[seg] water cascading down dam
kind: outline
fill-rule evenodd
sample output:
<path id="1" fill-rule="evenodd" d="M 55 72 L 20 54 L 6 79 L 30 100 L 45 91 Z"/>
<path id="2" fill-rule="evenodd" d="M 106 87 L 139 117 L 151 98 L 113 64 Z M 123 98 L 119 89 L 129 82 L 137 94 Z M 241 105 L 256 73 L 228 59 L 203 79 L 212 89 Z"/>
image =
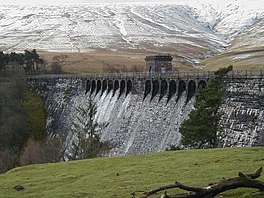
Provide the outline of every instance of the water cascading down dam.
<path id="1" fill-rule="evenodd" d="M 45 104 L 47 111 L 47 127 L 48 133 L 71 133 L 71 128 L 78 110 L 79 106 L 85 105 L 90 96 L 97 105 L 96 121 L 107 126 L 102 131 L 101 137 L 112 141 L 116 146 L 111 155 L 122 155 L 138 153 L 157 152 L 165 149 L 172 145 L 177 145 L 180 140 L 179 126 L 193 108 L 194 96 L 195 92 L 199 89 L 206 86 L 207 81 L 209 80 L 208 75 L 204 76 L 202 74 L 174 73 L 163 75 L 152 75 L 148 73 L 138 73 L 130 74 L 125 74 L 100 75 L 88 76 L 66 75 L 33 76 L 29 80 L 38 92 L 45 100 Z"/>
<path id="2" fill-rule="evenodd" d="M 206 86 L 208 82 L 213 76 L 213 72 L 172 72 L 166 71 L 154 72 L 151 70 L 146 73 L 129 73 L 86 75 L 41 75 L 28 77 L 28 81 L 44 99 L 47 112 L 47 134 L 53 134 L 64 133 L 71 137 L 72 127 L 78 113 L 78 108 L 86 105 L 90 96 L 97 105 L 96 122 L 106 125 L 102 131 L 101 136 L 103 140 L 110 140 L 115 144 L 115 148 L 111 151 L 110 155 L 123 155 L 145 153 L 163 151 L 171 145 L 178 145 L 182 136 L 179 132 L 180 124 L 186 119 L 193 108 L 195 99 L 194 94 L 200 89 Z M 237 75 L 235 78 L 234 73 L 226 83 L 228 92 L 221 110 L 223 114 L 220 124 L 223 132 L 220 135 L 224 141 L 222 142 L 223 146 L 250 146 L 264 141 L 261 139 L 264 127 L 264 103 L 259 101 L 263 98 L 264 86 L 264 81 L 261 75 Z"/>

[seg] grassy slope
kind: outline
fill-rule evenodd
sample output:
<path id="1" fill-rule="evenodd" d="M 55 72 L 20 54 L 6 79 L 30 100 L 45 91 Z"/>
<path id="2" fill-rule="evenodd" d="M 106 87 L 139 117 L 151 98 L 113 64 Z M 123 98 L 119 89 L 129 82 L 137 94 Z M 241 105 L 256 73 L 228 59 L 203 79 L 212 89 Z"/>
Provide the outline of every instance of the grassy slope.
<path id="1" fill-rule="evenodd" d="M 52 57 L 58 55 L 68 55 L 66 62 L 61 64 L 63 71 L 67 73 L 98 73 L 107 72 L 122 71 L 131 72 L 135 71 L 135 66 L 138 70 L 145 71 L 146 64 L 144 59 L 146 55 L 151 55 L 140 51 L 130 52 L 132 51 L 123 52 L 95 51 L 96 52 L 74 53 L 66 53 L 44 52 L 40 52 L 41 56 L 50 64 L 45 68 L 48 70 L 50 69 L 50 65 L 52 61 Z M 226 67 L 232 64 L 236 70 L 257 70 L 264 69 L 263 57 L 264 51 L 260 51 L 254 52 L 254 49 L 248 51 L 240 50 L 241 51 L 226 50 L 217 55 L 210 57 L 200 63 L 204 66 L 203 70 L 216 70 L 222 67 Z M 176 57 L 172 61 L 173 70 L 187 71 L 192 70 L 197 70 L 197 68 L 192 67 L 180 64 Z M 246 58 L 238 58 L 241 56 Z"/>
<path id="2" fill-rule="evenodd" d="M 210 182 L 218 181 L 223 177 L 234 177 L 239 170 L 246 173 L 255 171 L 259 166 L 263 166 L 264 162 L 264 147 L 255 147 L 253 148 L 216 149 L 212 150 L 194 150 L 170 152 L 122 157 L 105 158 L 52 164 L 34 165 L 16 168 L 0 176 L 0 197 L 84 197 L 93 197 L 108 198 L 117 197 L 121 198 L 130 197 L 130 193 L 136 190 L 146 190 L 167 184 L 172 183 L 176 180 L 188 185 L 205 186 Z M 254 197 L 259 198 L 264 196 L 256 190 L 240 189 L 226 192 L 223 197 Z M 27 189 L 19 192 L 12 188 L 16 185 L 22 185 Z M 261 176 L 259 180 L 264 181 L 264 176 Z M 115 175 L 119 172 L 119 176 Z"/>
<path id="3" fill-rule="evenodd" d="M 218 68 L 225 67 L 231 65 L 233 65 L 235 70 L 259 70 L 264 69 L 264 63 L 263 61 L 264 49 L 260 47 L 258 52 L 256 49 L 245 51 L 244 52 L 242 48 L 240 51 L 230 51 L 232 52 L 226 51 L 222 52 L 222 53 L 207 59 L 204 61 L 202 61 L 202 64 L 205 65 L 204 71 L 205 70 L 217 70 Z"/>

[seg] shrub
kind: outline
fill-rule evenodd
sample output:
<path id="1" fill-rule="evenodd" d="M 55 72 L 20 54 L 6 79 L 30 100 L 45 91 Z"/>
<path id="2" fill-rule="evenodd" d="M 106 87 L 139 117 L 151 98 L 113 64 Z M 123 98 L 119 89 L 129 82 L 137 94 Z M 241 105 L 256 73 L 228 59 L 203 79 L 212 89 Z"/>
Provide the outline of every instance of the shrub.
<path id="1" fill-rule="evenodd" d="M 3 173 L 4 173 L 13 168 L 17 166 L 18 162 L 18 158 L 17 149 L 15 148 L 2 148 L 0 151 L 0 174 Z"/>
<path id="2" fill-rule="evenodd" d="M 167 151 L 172 151 L 180 150 L 184 149 L 180 146 L 172 145 L 168 145 L 170 146 L 165 149 Z"/>
<path id="3" fill-rule="evenodd" d="M 33 138 L 29 138 L 26 144 L 26 145 L 23 150 L 20 157 L 20 165 L 25 165 L 41 163 L 40 156 L 40 144 L 39 142 L 34 140 Z"/>
<path id="4" fill-rule="evenodd" d="M 65 141 L 63 137 L 59 136 L 54 136 L 56 137 L 48 138 L 43 142 L 37 141 L 32 138 L 29 138 L 20 156 L 20 165 L 27 165 L 32 164 L 47 163 L 58 162 L 63 161 L 64 157 L 65 148 L 64 145 Z"/>

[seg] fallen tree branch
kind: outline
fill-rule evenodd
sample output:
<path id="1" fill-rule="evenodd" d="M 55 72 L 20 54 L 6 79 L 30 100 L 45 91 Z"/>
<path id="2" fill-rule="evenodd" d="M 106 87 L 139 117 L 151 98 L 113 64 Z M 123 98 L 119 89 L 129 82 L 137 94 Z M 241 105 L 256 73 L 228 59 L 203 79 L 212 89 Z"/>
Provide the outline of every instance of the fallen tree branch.
<path id="1" fill-rule="evenodd" d="M 178 188 L 183 189 L 189 191 L 198 192 L 203 190 L 202 188 L 198 188 L 187 186 L 184 185 L 176 181 L 174 184 L 170 184 L 165 186 L 162 186 L 158 188 L 143 193 L 143 194 L 144 195 L 139 198 L 144 198 L 149 197 L 149 196 L 161 191 L 173 188 Z"/>
<path id="2" fill-rule="evenodd" d="M 219 182 L 212 184 L 207 187 L 201 188 L 193 187 L 182 184 L 176 181 L 174 184 L 171 184 L 157 188 L 144 192 L 142 196 L 139 198 L 146 198 L 161 191 L 174 188 L 177 188 L 189 191 L 188 193 L 172 195 L 165 195 L 165 197 L 170 198 L 211 198 L 225 191 L 238 188 L 245 187 L 250 188 L 254 188 L 258 189 L 262 192 L 264 192 L 264 183 L 260 181 L 254 180 L 255 179 L 261 176 L 262 168 L 261 166 L 255 173 L 249 174 L 244 174 L 240 172 L 238 173 L 238 177 L 225 179 L 219 181 Z"/>

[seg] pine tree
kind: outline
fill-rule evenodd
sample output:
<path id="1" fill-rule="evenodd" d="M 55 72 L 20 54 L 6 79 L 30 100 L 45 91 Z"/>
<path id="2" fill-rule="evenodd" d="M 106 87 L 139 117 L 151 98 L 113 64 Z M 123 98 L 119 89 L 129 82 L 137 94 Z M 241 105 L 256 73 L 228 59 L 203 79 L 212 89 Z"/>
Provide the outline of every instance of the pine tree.
<path id="1" fill-rule="evenodd" d="M 71 148 L 69 149 L 68 156 L 69 160 L 85 159 L 97 157 L 104 154 L 112 148 L 112 144 L 108 141 L 101 141 L 99 134 L 100 130 L 102 130 L 103 125 L 99 125 L 95 120 L 95 117 L 97 110 L 96 104 L 92 100 L 90 96 L 87 105 L 84 107 L 79 107 L 78 111 L 77 120 L 73 122 L 72 132 L 74 137 L 73 139 Z"/>
<path id="2" fill-rule="evenodd" d="M 190 114 L 188 119 L 183 122 L 180 128 L 180 132 L 182 135 L 182 139 L 181 141 L 182 145 L 188 148 L 213 148 L 217 147 L 218 141 L 217 143 L 217 138 L 218 124 L 222 114 L 219 113 L 219 109 L 223 101 L 223 97 L 225 92 L 224 81 L 225 77 L 230 70 L 234 67 L 230 66 L 229 67 L 220 69 L 215 72 L 215 77 L 209 82 L 207 87 L 203 89 L 199 90 L 196 96 L 196 101 L 194 105 L 194 110 Z"/>

